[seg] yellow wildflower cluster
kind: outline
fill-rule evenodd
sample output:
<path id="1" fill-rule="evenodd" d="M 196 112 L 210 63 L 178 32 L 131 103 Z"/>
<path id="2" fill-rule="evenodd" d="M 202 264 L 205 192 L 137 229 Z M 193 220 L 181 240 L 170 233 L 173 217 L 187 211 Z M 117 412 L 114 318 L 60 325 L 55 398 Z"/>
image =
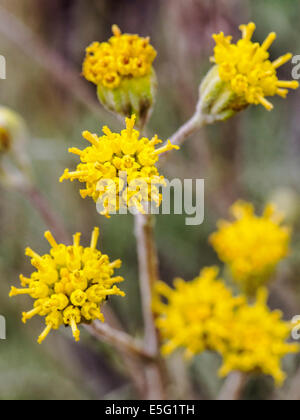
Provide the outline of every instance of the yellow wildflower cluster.
<path id="1" fill-rule="evenodd" d="M 92 43 L 86 50 L 86 57 L 83 66 L 83 74 L 86 79 L 97 85 L 101 84 L 108 88 L 113 89 L 118 88 L 123 78 L 136 78 L 145 76 L 151 73 L 152 69 L 152 64 L 157 54 L 155 50 L 150 44 L 150 39 L 137 36 L 139 35 L 122 34 L 118 27 L 114 24 L 113 29 L 114 36 L 107 42 L 100 43 L 96 42 Z"/>
<path id="2" fill-rule="evenodd" d="M 282 81 L 277 78 L 277 69 L 292 58 L 292 54 L 286 54 L 271 63 L 268 50 L 276 38 L 275 32 L 269 34 L 269 35 L 262 45 L 252 42 L 252 37 L 256 27 L 254 23 L 240 26 L 243 36 L 236 44 L 231 44 L 232 36 L 225 36 L 223 32 L 213 35 L 216 45 L 212 61 L 218 65 L 220 78 L 225 82 L 229 83 L 233 92 L 240 98 L 242 103 L 256 105 L 261 104 L 268 110 L 272 110 L 273 106 L 265 97 L 278 95 L 285 98 L 288 93 L 288 89 L 297 89 L 300 84 L 296 81 Z"/>
<path id="3" fill-rule="evenodd" d="M 23 289 L 11 288 L 10 297 L 21 295 L 28 295 L 35 300 L 34 307 L 31 311 L 23 314 L 23 323 L 37 315 L 45 317 L 46 327 L 37 342 L 42 343 L 51 331 L 59 329 L 63 325 L 71 327 L 75 340 L 79 341 L 80 337 L 79 324 L 92 322 L 97 319 L 104 322 L 104 317 L 99 306 L 111 295 L 125 295 L 115 284 L 123 281 L 123 277 L 113 277 L 115 269 L 121 267 L 121 261 L 117 260 L 111 263 L 108 256 L 96 249 L 99 235 L 99 229 L 95 228 L 92 235 L 90 247 L 80 246 L 80 233 L 75 234 L 73 238 L 73 246 L 68 246 L 57 243 L 49 231 L 44 234 L 51 246 L 51 250 L 49 254 L 41 256 L 28 247 L 25 254 L 31 258 L 31 263 L 37 270 L 28 279 L 21 274 L 20 279 Z"/>
<path id="4" fill-rule="evenodd" d="M 299 344 L 292 344 L 287 342 L 291 334 L 292 324 L 281 320 L 283 314 L 279 311 L 270 311 L 267 305 L 267 299 L 268 295 L 266 289 L 262 288 L 257 295 L 257 301 L 253 306 L 249 305 L 241 305 L 237 310 L 232 321 L 228 326 L 229 335 L 226 349 L 222 352 L 223 360 L 223 365 L 220 371 L 220 376 L 226 376 L 232 371 L 253 372 L 257 371 L 263 374 L 272 376 L 278 386 L 282 384 L 286 376 L 281 368 L 281 361 L 284 356 L 290 353 L 297 353 L 299 350 Z"/>
<path id="5" fill-rule="evenodd" d="M 164 283 L 160 282 L 156 285 L 156 294 L 154 302 L 154 311 L 158 314 L 157 325 L 165 342 L 162 348 L 163 355 L 167 355 L 173 352 L 176 348 L 182 347 L 186 349 L 186 356 L 189 357 L 207 350 L 223 350 L 224 340 L 228 333 L 225 326 L 230 320 L 235 309 L 244 299 L 234 297 L 229 289 L 227 289 L 223 281 L 218 278 L 218 270 L 215 266 L 203 269 L 198 278 L 196 278 L 191 282 L 186 282 L 181 279 L 174 280 L 175 289 L 173 290 Z M 163 302 L 167 299 L 167 303 Z"/>
<path id="6" fill-rule="evenodd" d="M 288 344 L 287 340 L 291 331 L 291 324 L 282 321 L 280 311 L 271 312 L 266 305 L 267 292 L 264 288 L 259 291 L 257 302 L 252 306 L 247 303 L 246 297 L 242 296 L 234 297 L 231 290 L 227 288 L 222 280 L 217 278 L 218 270 L 213 267 L 204 269 L 196 279 L 191 282 L 186 282 L 180 279 L 175 281 L 175 290 L 162 283 L 158 283 L 156 287 L 156 296 L 154 302 L 154 309 L 158 316 L 157 324 L 164 342 L 162 349 L 163 355 L 168 355 L 179 348 L 185 348 L 187 358 L 207 350 L 216 352 L 223 357 L 223 365 L 220 370 L 220 376 L 226 376 L 232 371 L 238 370 L 249 373 L 257 372 L 272 376 L 279 386 L 285 377 L 281 367 L 281 359 L 287 354 L 299 351 L 299 346 L 295 344 Z"/>
<path id="7" fill-rule="evenodd" d="M 232 206 L 231 211 L 236 220 L 232 222 L 220 221 L 218 225 L 218 231 L 211 235 L 210 240 L 220 259 L 229 266 L 235 282 L 240 286 L 242 290 L 248 294 L 255 294 L 258 287 L 264 284 L 268 281 L 275 270 L 278 263 L 288 254 L 290 238 L 290 228 L 281 225 L 282 219 L 281 214 L 277 213 L 272 205 L 267 205 L 261 217 L 255 215 L 253 204 L 239 201 Z"/>
<path id="8" fill-rule="evenodd" d="M 152 200 L 158 207 L 161 202 L 160 186 L 164 185 L 164 177 L 160 175 L 155 165 L 158 161 L 161 154 L 180 147 L 174 146 L 169 142 L 161 148 L 155 149 L 156 145 L 163 142 L 156 136 L 151 140 L 144 137 L 140 139 L 140 132 L 134 129 L 135 115 L 130 119 L 126 119 L 126 129 L 119 133 L 112 133 L 108 127 L 103 127 L 104 136 L 100 137 L 87 131 L 83 133 L 83 137 L 92 144 L 83 151 L 72 147 L 69 151 L 80 156 L 81 162 L 74 173 L 66 169 L 60 180 L 68 179 L 72 181 L 76 179 L 86 183 L 86 188 L 80 191 L 82 198 L 91 197 L 97 202 L 101 201 L 102 207 L 101 214 L 108 216 L 124 207 L 137 209 L 141 213 L 145 212 L 143 204 Z"/>

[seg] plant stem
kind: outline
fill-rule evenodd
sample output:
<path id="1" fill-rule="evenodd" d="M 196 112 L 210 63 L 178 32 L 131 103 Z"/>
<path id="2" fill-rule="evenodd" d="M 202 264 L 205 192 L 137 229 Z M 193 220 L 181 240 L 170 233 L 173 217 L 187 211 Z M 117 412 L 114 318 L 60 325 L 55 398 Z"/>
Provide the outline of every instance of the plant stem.
<path id="1" fill-rule="evenodd" d="M 135 224 L 137 243 L 139 271 L 141 294 L 143 312 L 145 328 L 145 335 L 144 344 L 150 353 L 157 354 L 158 350 L 158 343 L 153 312 L 151 308 L 152 304 L 152 286 L 158 279 L 158 265 L 156 249 L 153 237 L 153 221 L 151 217 L 139 214 L 135 216 Z"/>
<path id="2" fill-rule="evenodd" d="M 162 364 L 159 355 L 159 337 L 158 332 L 155 326 L 155 317 L 152 308 L 152 294 L 153 286 L 159 277 L 158 268 L 158 260 L 156 248 L 154 240 L 153 221 L 152 216 L 139 214 L 135 216 L 135 229 L 137 241 L 137 245 L 139 268 L 140 287 L 143 311 L 145 330 L 144 346 L 151 355 L 157 360 L 146 367 L 147 391 L 147 399 L 165 399 L 164 372 Z"/>
<path id="3" fill-rule="evenodd" d="M 246 384 L 248 377 L 247 375 L 241 372 L 232 372 L 227 378 L 220 392 L 218 399 L 220 401 L 232 401 L 239 400 L 241 399 L 245 384 Z"/>
<path id="4" fill-rule="evenodd" d="M 103 324 L 99 321 L 95 321 L 90 325 L 85 328 L 95 337 L 102 341 L 106 342 L 114 347 L 140 359 L 142 361 L 148 363 L 153 361 L 152 355 L 145 350 L 137 341 L 127 334 L 119 330 L 113 328 L 106 324 Z"/>
<path id="5" fill-rule="evenodd" d="M 191 136 L 195 133 L 202 127 L 205 125 L 205 119 L 200 116 L 198 112 L 196 112 L 195 115 L 182 126 L 171 136 L 170 141 L 175 145 L 180 146 Z"/>

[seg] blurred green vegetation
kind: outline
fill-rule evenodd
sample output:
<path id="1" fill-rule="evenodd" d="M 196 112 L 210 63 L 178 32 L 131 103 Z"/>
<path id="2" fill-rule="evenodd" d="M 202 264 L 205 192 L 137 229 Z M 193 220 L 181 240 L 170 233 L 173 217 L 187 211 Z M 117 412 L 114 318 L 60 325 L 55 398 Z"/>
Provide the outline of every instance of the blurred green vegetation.
<path id="1" fill-rule="evenodd" d="M 41 67 L 37 59 L 38 51 L 28 43 L 22 47 L 22 40 L 11 26 L 11 34 L 2 33 L 2 8 L 8 10 L 29 28 L 46 48 L 61 57 L 78 77 L 78 86 L 86 83 L 89 101 L 94 105 L 96 98 L 95 89 L 79 78 L 85 47 L 94 40 L 104 40 L 109 36 L 111 24 L 116 23 L 125 31 L 149 35 L 159 54 L 156 65 L 160 86 L 156 105 L 149 129 L 166 139 L 192 114 L 197 98 L 198 84 L 208 68 L 213 46 L 211 34 L 219 30 L 237 34 L 239 24 L 254 20 L 257 24 L 256 38 L 261 41 L 271 30 L 278 32 L 278 39 L 271 50 L 274 59 L 287 51 L 300 54 L 300 5 L 298 0 L 150 0 L 93 0 L 88 2 L 81 0 L 29 0 L 22 2 L 15 0 L 0 0 L 0 51 L 7 59 L 7 81 L 1 81 L 1 104 L 12 108 L 24 116 L 31 134 L 28 150 L 34 165 L 36 182 L 64 221 L 69 232 L 82 231 L 84 241 L 88 241 L 92 227 L 100 225 L 102 250 L 113 258 L 120 258 L 124 261 L 120 274 L 125 276 L 126 299 L 113 298 L 111 303 L 126 328 L 136 336 L 140 336 L 143 328 L 139 295 L 135 242 L 132 217 L 118 216 L 109 221 L 97 214 L 93 202 L 79 198 L 77 183 L 58 184 L 58 180 L 65 167 L 73 167 L 77 160 L 66 152 L 69 146 L 83 147 L 81 132 L 85 129 L 98 132 L 105 123 L 119 130 L 119 124 L 100 107 L 93 112 L 75 95 L 77 84 L 66 90 L 49 69 Z M 192 280 L 204 265 L 219 264 L 207 241 L 219 218 L 227 216 L 229 207 L 237 197 L 252 200 L 260 210 L 266 202 L 283 190 L 299 200 L 300 129 L 298 112 L 300 105 L 299 94 L 291 93 L 287 100 L 275 99 L 275 109 L 271 114 L 260 108 L 252 108 L 228 122 L 204 130 L 188 142 L 181 153 L 172 155 L 164 172 L 169 177 L 206 179 L 206 222 L 200 227 L 186 227 L 182 216 L 161 216 L 157 217 L 156 234 L 159 251 L 162 279 L 170 283 L 176 275 Z M 46 344 L 38 346 L 35 339 L 43 326 L 39 319 L 23 326 L 20 319 L 22 310 L 30 307 L 30 300 L 20 298 L 10 302 L 8 295 L 10 286 L 17 283 L 19 273 L 29 274 L 31 269 L 23 251 L 28 244 L 42 254 L 47 251 L 47 242 L 42 238 L 46 227 L 34 209 L 18 193 L 0 188 L 0 312 L 8 320 L 8 340 L 0 343 L 0 399 L 73 399 L 126 398 L 133 395 L 117 360 L 108 346 L 100 346 L 85 334 L 79 345 L 73 344 L 69 333 L 53 333 Z M 294 241 L 292 255 L 282 265 L 271 295 L 271 305 L 283 309 L 288 317 L 300 312 L 300 225 L 294 220 Z M 194 359 L 191 374 L 194 398 L 214 398 L 222 383 L 217 377 L 219 360 L 210 354 Z M 247 398 L 270 398 L 274 387 L 267 378 L 254 378 L 247 390 Z M 291 375 L 300 361 L 295 358 L 286 362 Z M 283 78 L 290 78 L 291 65 L 286 65 L 281 71 Z M 178 389 L 178 397 L 186 397 L 184 390 Z"/>

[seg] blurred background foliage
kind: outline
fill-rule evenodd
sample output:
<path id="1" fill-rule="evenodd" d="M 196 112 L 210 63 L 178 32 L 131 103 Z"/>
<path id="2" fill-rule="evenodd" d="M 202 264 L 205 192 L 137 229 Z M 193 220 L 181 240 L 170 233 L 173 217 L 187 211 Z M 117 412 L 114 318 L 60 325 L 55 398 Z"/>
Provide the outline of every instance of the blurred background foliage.
<path id="1" fill-rule="evenodd" d="M 81 134 L 82 130 L 99 131 L 104 123 L 119 130 L 119 124 L 97 104 L 95 89 L 79 76 L 85 47 L 94 40 L 105 40 L 110 36 L 111 24 L 116 23 L 125 31 L 150 37 L 159 54 L 155 65 L 159 80 L 158 99 L 148 130 L 166 139 L 192 114 L 197 100 L 199 82 L 209 67 L 209 58 L 213 49 L 212 33 L 222 30 L 237 36 L 239 24 L 254 20 L 258 27 L 255 37 L 261 42 L 270 31 L 278 32 L 278 39 L 272 48 L 272 56 L 276 58 L 287 50 L 300 55 L 300 4 L 298 0 L 67 0 L 0 0 L 0 53 L 7 58 L 7 80 L 0 82 L 1 104 L 12 108 L 24 116 L 32 136 L 28 147 L 34 166 L 36 182 L 64 221 L 69 232 L 81 231 L 86 242 L 94 225 L 100 225 L 102 233 L 102 249 L 113 258 L 121 258 L 124 263 L 121 271 L 127 280 L 124 286 L 127 292 L 126 299 L 115 298 L 111 302 L 124 326 L 134 335 L 141 336 L 143 327 L 139 297 L 135 243 L 132 217 L 118 216 L 109 221 L 97 214 L 93 202 L 79 198 L 77 183 L 58 184 L 58 180 L 65 167 L 74 167 L 76 160 L 66 153 L 69 146 L 83 147 Z M 181 153 L 174 153 L 164 171 L 167 176 L 183 178 L 204 178 L 206 182 L 205 224 L 198 227 L 186 227 L 182 216 L 158 216 L 156 233 L 161 263 L 161 278 L 169 283 L 176 275 L 192 280 L 203 266 L 218 263 L 216 256 L 207 243 L 208 235 L 214 230 L 217 219 L 227 215 L 229 207 L 237 197 L 252 200 L 261 210 L 267 200 L 274 199 L 287 211 L 294 226 L 292 254 L 281 266 L 272 288 L 270 303 L 273 308 L 282 308 L 288 318 L 300 313 L 300 251 L 299 194 L 300 127 L 299 122 L 300 97 L 298 93 L 289 95 L 288 100 L 275 99 L 275 110 L 269 114 L 263 108 L 252 108 L 226 123 L 202 131 L 187 143 Z M 27 244 L 41 253 L 49 249 L 42 235 L 46 228 L 36 211 L 17 193 L 0 188 L 0 313 L 6 316 L 8 340 L 0 342 L 0 399 L 118 399 L 134 397 L 120 361 L 109 346 L 100 345 L 84 333 L 80 344 L 74 344 L 68 333 L 53 333 L 44 346 L 37 346 L 35 339 L 42 326 L 40 320 L 34 320 L 25 327 L 21 324 L 20 315 L 22 310 L 30 307 L 30 299 L 8 300 L 9 285 L 17 283 L 19 273 L 31 273 L 28 260 L 23 255 Z M 215 398 L 222 381 L 217 378 L 219 359 L 208 353 L 194 359 L 188 377 L 178 355 L 170 359 L 173 393 L 179 398 Z M 300 365 L 300 358 L 292 357 L 285 362 L 290 378 L 277 396 L 300 399 L 299 376 L 295 379 L 294 372 Z M 275 392 L 270 379 L 253 377 L 246 391 L 246 398 L 271 398 Z M 281 71 L 283 78 L 290 78 L 291 65 L 286 65 Z"/>

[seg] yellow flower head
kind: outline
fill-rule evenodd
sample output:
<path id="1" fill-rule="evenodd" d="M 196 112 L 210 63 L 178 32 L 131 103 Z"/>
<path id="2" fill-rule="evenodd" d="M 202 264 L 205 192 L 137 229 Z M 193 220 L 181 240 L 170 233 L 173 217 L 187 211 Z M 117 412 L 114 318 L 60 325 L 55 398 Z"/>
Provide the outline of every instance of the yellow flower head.
<path id="1" fill-rule="evenodd" d="M 221 279 L 218 279 L 218 270 L 215 266 L 203 270 L 198 277 L 191 282 L 186 282 L 180 279 L 175 280 L 175 289 L 169 288 L 165 283 L 159 282 L 156 286 L 156 297 L 154 303 L 154 310 L 158 314 L 157 325 L 161 333 L 164 343 L 162 349 L 163 355 L 168 355 L 178 348 L 182 348 L 186 349 L 186 356 L 189 357 L 207 350 L 222 351 L 224 345 L 223 338 L 227 336 L 226 324 L 232 317 L 233 312 L 237 306 L 241 304 L 244 300 L 243 298 L 234 298 L 230 290 L 225 285 Z"/>
<path id="2" fill-rule="evenodd" d="M 295 353 L 299 351 L 299 344 L 291 344 L 287 342 L 291 332 L 292 324 L 287 322 L 282 321 L 282 315 L 280 311 L 270 311 L 267 305 L 267 291 L 263 288 L 258 292 L 257 301 L 253 306 L 247 305 L 241 305 L 237 310 L 232 321 L 227 327 L 228 335 L 225 350 L 221 352 L 223 359 L 223 365 L 220 371 L 220 376 L 227 376 L 231 371 L 256 372 L 272 376 L 277 385 L 281 385 L 285 379 L 285 375 L 281 368 L 281 361 L 284 356 L 290 353 Z"/>
<path id="3" fill-rule="evenodd" d="M 107 88 L 114 89 L 118 87 L 123 79 L 136 78 L 142 77 L 151 73 L 152 69 L 152 64 L 157 54 L 154 48 L 151 46 L 149 38 L 142 38 L 137 35 L 123 34 L 115 24 L 112 29 L 113 35 L 108 42 L 101 43 L 97 42 L 92 43 L 86 50 L 86 57 L 83 66 L 83 74 L 86 79 L 97 85 L 101 84 Z"/>
<path id="4" fill-rule="evenodd" d="M 231 211 L 236 220 L 232 222 L 220 221 L 218 225 L 219 230 L 210 237 L 210 241 L 221 260 L 228 265 L 232 273 L 234 281 L 248 294 L 255 294 L 258 287 L 266 283 L 270 278 L 279 262 L 288 254 L 290 238 L 290 229 L 281 225 L 282 220 L 282 216 L 276 212 L 272 205 L 266 206 L 264 213 L 261 217 L 255 215 L 253 204 L 239 201 L 232 206 Z"/>
<path id="5" fill-rule="evenodd" d="M 10 134 L 6 128 L 1 126 L 0 127 L 0 153 L 2 152 L 6 152 L 11 146 L 11 138 Z"/>
<path id="6" fill-rule="evenodd" d="M 83 137 L 92 144 L 83 150 L 73 148 L 68 151 L 80 156 L 81 162 L 74 173 L 66 169 L 60 180 L 68 179 L 72 181 L 76 179 L 86 183 L 86 188 L 80 191 L 82 198 L 92 197 L 96 203 L 100 199 L 103 209 L 99 212 L 107 216 L 123 207 L 134 208 L 144 214 L 143 202 L 154 201 L 158 207 L 161 202 L 161 195 L 158 187 L 164 185 L 164 177 L 160 175 L 155 165 L 158 161 L 161 154 L 170 150 L 179 148 L 169 143 L 165 146 L 155 150 L 156 145 L 162 142 L 156 135 L 151 141 L 144 137 L 140 139 L 140 132 L 134 129 L 135 115 L 130 119 L 126 119 L 126 129 L 120 133 L 112 133 L 108 127 L 103 127 L 104 136 L 100 137 L 87 131 L 83 133 Z"/>
<path id="7" fill-rule="evenodd" d="M 271 63 L 268 50 L 276 38 L 275 32 L 269 34 L 269 35 L 262 45 L 253 42 L 252 37 L 256 27 L 254 23 L 240 26 L 243 36 L 236 44 L 231 44 L 232 36 L 225 36 L 223 32 L 213 35 L 216 45 L 212 61 L 218 65 L 220 78 L 231 86 L 232 91 L 240 98 L 241 103 L 248 104 L 262 105 L 268 110 L 272 110 L 273 106 L 265 97 L 278 95 L 285 98 L 288 93 L 288 89 L 297 89 L 300 84 L 296 81 L 280 81 L 277 76 L 277 69 L 292 58 L 292 54 L 286 54 Z"/>
<path id="8" fill-rule="evenodd" d="M 45 318 L 46 327 L 37 342 L 43 342 L 51 330 L 57 330 L 63 325 L 71 327 L 75 340 L 79 342 L 80 336 L 78 325 L 84 323 L 89 323 L 97 319 L 104 322 L 104 317 L 99 306 L 111 295 L 126 296 L 115 284 L 123 281 L 123 277 L 113 277 L 115 269 L 121 267 L 121 261 L 117 260 L 111 263 L 108 256 L 96 249 L 99 235 L 99 229 L 95 228 L 92 235 L 90 247 L 83 248 L 80 244 L 80 233 L 75 234 L 73 238 L 73 246 L 68 246 L 57 243 L 49 231 L 44 234 L 51 246 L 50 253 L 43 256 L 39 255 L 29 248 L 26 249 L 26 255 L 31 257 L 31 263 L 37 270 L 28 278 L 20 275 L 22 290 L 12 287 L 10 297 L 18 295 L 28 295 L 35 300 L 33 309 L 29 312 L 23 314 L 23 323 L 37 315 Z"/>

